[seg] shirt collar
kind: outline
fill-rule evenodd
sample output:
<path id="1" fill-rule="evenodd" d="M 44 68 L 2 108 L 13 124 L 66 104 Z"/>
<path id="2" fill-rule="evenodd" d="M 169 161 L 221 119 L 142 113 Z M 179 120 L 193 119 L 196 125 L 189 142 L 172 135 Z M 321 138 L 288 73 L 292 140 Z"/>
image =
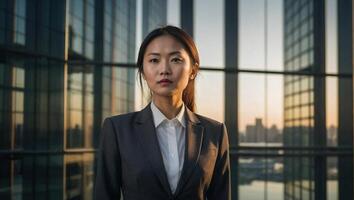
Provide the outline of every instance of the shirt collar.
<path id="1" fill-rule="evenodd" d="M 184 127 L 185 127 L 185 107 L 184 102 L 180 111 L 175 118 L 174 118 L 170 120 L 160 111 L 154 103 L 152 100 L 150 106 L 152 111 L 155 128 L 159 126 L 164 120 L 173 121 L 171 120 L 177 119 L 178 122 Z"/>

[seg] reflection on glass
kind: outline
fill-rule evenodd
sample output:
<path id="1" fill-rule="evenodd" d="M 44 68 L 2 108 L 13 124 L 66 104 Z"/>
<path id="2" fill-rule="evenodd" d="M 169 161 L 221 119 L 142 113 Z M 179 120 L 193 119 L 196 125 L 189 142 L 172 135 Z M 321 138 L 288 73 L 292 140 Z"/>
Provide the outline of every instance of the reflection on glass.
<path id="1" fill-rule="evenodd" d="M 71 0 L 69 4 L 69 49 L 74 51 L 74 52 L 87 57 L 87 58 L 92 59 L 94 58 L 94 50 L 93 52 L 94 44 L 94 24 L 93 20 L 95 16 L 94 9 L 94 3 L 92 2 L 80 0 Z"/>
<path id="2" fill-rule="evenodd" d="M 23 169 L 22 160 L 17 160 L 13 161 L 14 180 L 12 194 L 12 198 L 15 199 L 22 199 L 23 189 Z"/>
<path id="3" fill-rule="evenodd" d="M 67 97 L 68 99 L 67 126 L 68 124 L 67 133 L 67 148 L 92 148 L 93 126 L 93 84 L 93 67 L 89 66 L 69 66 L 68 87 L 68 93 Z"/>
<path id="4" fill-rule="evenodd" d="M 285 137 L 284 144 L 286 146 L 295 144 L 300 145 L 311 145 L 307 142 L 312 141 L 310 137 L 314 137 L 309 130 L 311 130 L 310 127 L 309 120 L 313 119 L 312 112 L 313 114 L 313 106 L 311 102 L 311 96 L 313 96 L 314 90 L 306 83 L 314 81 L 313 77 L 303 76 L 292 76 L 293 78 L 287 75 L 284 82 L 285 87 L 284 96 L 285 100 L 284 111 L 284 118 L 285 124 L 284 133 Z M 305 142 L 305 144 L 302 143 Z"/>
<path id="5" fill-rule="evenodd" d="M 92 94 L 86 94 L 85 97 L 85 107 L 84 109 L 88 111 L 92 111 L 93 109 L 93 100 L 94 98 Z"/>
<path id="6" fill-rule="evenodd" d="M 68 118 L 70 125 L 67 131 L 67 143 L 68 147 L 70 147 L 75 148 L 82 147 L 83 143 L 83 138 L 82 121 L 82 113 L 79 111 L 71 111 Z"/>
<path id="7" fill-rule="evenodd" d="M 83 27 L 84 25 L 82 19 L 74 17 L 71 19 L 73 20 L 72 24 L 74 31 L 74 32 L 76 36 L 81 38 L 83 35 Z M 74 13 L 77 13 L 75 9 Z M 81 45 L 81 43 L 80 43 L 77 45 Z M 80 50 L 79 53 L 81 52 Z"/>
<path id="8" fill-rule="evenodd" d="M 92 199 L 93 193 L 94 175 L 94 168 L 93 155 L 91 154 L 84 154 L 83 157 L 83 168 L 84 166 L 83 175 L 84 176 L 83 187 L 84 199 L 87 200 L 88 200 Z"/>
<path id="9" fill-rule="evenodd" d="M 24 134 L 23 136 L 24 130 L 23 125 L 23 113 L 17 113 L 15 114 L 14 115 L 14 124 L 13 128 L 14 142 L 14 147 L 15 149 L 19 149 L 23 147 L 23 140 Z"/>
<path id="10" fill-rule="evenodd" d="M 92 199 L 93 185 L 94 168 L 93 161 L 93 154 L 85 153 L 78 155 L 69 155 L 65 156 L 65 166 L 66 170 L 65 179 L 66 185 L 65 192 L 66 196 L 65 199 Z"/>
<path id="11" fill-rule="evenodd" d="M 337 4 L 338 0 L 325 0 L 325 5 L 326 3 L 325 10 L 326 13 L 325 18 L 325 25 L 326 23 L 325 30 L 326 32 L 325 37 L 326 35 L 325 42 L 325 51 L 326 55 L 325 57 L 326 61 L 326 66 L 325 66 L 327 74 L 328 73 L 338 73 L 338 31 L 336 27 L 338 27 L 338 14 L 337 12 L 338 8 Z"/>
<path id="12" fill-rule="evenodd" d="M 15 91 L 17 92 L 12 92 L 13 109 L 11 110 L 14 112 L 23 112 L 24 106 L 24 96 L 23 91 Z"/>
<path id="13" fill-rule="evenodd" d="M 85 56 L 89 57 L 87 58 L 93 59 L 94 55 L 94 48 L 93 50 L 94 44 L 92 42 L 88 42 L 88 40 L 85 44 Z"/>
<path id="14" fill-rule="evenodd" d="M 13 86 L 16 87 L 22 88 L 24 87 L 25 79 L 25 71 L 24 69 L 20 67 L 15 67 L 14 65 L 13 70 Z"/>
<path id="15" fill-rule="evenodd" d="M 77 162 L 66 163 L 66 199 L 83 199 L 81 190 L 82 188 L 82 182 L 83 176 L 82 172 L 83 170 L 81 162 L 79 162 L 80 160 L 79 158 Z"/>
<path id="16" fill-rule="evenodd" d="M 73 91 L 69 94 L 70 102 L 69 101 L 70 107 L 71 109 L 80 110 L 82 110 L 82 95 L 79 91 L 71 90 Z"/>
<path id="17" fill-rule="evenodd" d="M 17 0 L 13 2 L 15 2 L 14 17 L 14 43 L 25 45 L 26 26 L 26 0 Z"/>
<path id="18" fill-rule="evenodd" d="M 283 174 L 283 159 L 275 157 L 276 158 L 265 158 L 247 157 L 243 157 L 238 160 L 239 176 L 239 200 L 253 200 L 266 199 L 266 195 L 270 199 L 280 200 L 284 199 L 283 197 L 284 193 Z"/>
<path id="19" fill-rule="evenodd" d="M 83 19 L 83 0 L 72 0 L 70 1 L 71 5 L 70 8 L 69 8 L 72 14 L 80 19 Z"/>
<path id="20" fill-rule="evenodd" d="M 338 158 L 336 157 L 328 157 L 327 160 L 327 200 L 337 200 L 338 198 Z"/>
<path id="21" fill-rule="evenodd" d="M 79 53 L 82 53 L 83 49 L 82 42 L 83 41 L 82 37 L 81 37 L 78 35 L 74 35 L 73 38 L 73 50 Z"/>
<path id="22" fill-rule="evenodd" d="M 93 113 L 89 113 L 89 111 L 85 116 L 84 133 L 85 131 L 84 146 L 87 148 L 91 148 L 93 147 L 93 143 L 92 138 L 93 140 Z"/>
<path id="23" fill-rule="evenodd" d="M 295 157 L 291 158 L 286 158 L 284 161 L 284 177 L 285 189 L 284 194 L 286 198 L 292 199 L 296 198 L 301 199 L 311 199 L 311 197 L 314 193 L 313 170 L 312 171 L 313 165 L 313 158 L 299 157 Z"/>
<path id="24" fill-rule="evenodd" d="M 12 70 L 12 83 L 11 87 L 13 87 L 11 98 L 12 110 L 10 111 L 12 111 L 10 119 L 11 123 L 11 129 L 10 133 L 11 137 L 10 139 L 11 143 L 11 148 L 14 149 L 20 149 L 23 147 L 24 117 L 24 91 L 25 73 L 25 69 L 21 67 L 16 66 L 12 66 L 10 69 Z"/>
<path id="25" fill-rule="evenodd" d="M 302 146 L 307 147 L 313 145 L 314 136 L 313 131 L 313 123 L 314 117 L 313 115 L 314 103 L 311 98 L 315 92 L 313 85 L 315 78 L 311 76 L 294 76 L 286 75 L 284 83 L 284 97 L 285 101 L 284 110 L 284 146 L 289 147 L 293 146 L 298 147 Z M 284 70 L 290 72 L 312 72 L 314 68 L 320 66 L 314 66 L 313 41 L 313 0 L 297 1 L 286 0 L 284 8 L 285 17 L 284 22 L 285 30 L 290 30 L 285 33 L 284 37 L 287 42 L 283 49 L 287 52 L 285 60 L 285 66 Z M 284 157 L 284 179 L 285 189 L 284 194 L 285 199 L 311 199 L 314 195 L 314 158 L 310 157 Z M 291 66 L 286 64 L 291 62 Z"/>

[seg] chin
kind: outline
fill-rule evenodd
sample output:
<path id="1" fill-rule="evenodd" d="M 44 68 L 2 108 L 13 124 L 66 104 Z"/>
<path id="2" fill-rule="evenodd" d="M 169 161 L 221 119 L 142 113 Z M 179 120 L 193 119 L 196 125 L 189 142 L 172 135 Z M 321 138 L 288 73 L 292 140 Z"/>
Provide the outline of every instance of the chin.
<path id="1" fill-rule="evenodd" d="M 156 94 L 156 96 L 167 97 L 171 97 L 178 94 L 179 93 L 175 90 L 170 90 L 171 89 L 167 90 L 164 90 L 154 91 L 154 94 Z"/>

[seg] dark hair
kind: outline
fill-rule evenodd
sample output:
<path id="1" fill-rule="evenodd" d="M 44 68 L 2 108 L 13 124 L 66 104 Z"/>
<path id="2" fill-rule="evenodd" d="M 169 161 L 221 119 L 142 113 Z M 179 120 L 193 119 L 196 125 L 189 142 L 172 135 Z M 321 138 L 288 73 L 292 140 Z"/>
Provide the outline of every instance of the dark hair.
<path id="1" fill-rule="evenodd" d="M 182 99 L 184 103 L 191 111 L 195 111 L 195 77 L 199 69 L 199 65 L 200 63 L 198 51 L 194 42 L 191 36 L 181 29 L 177 27 L 173 26 L 163 26 L 165 27 L 158 28 L 150 32 L 145 38 L 140 47 L 137 60 L 138 71 L 141 88 L 143 88 L 142 79 L 142 74 L 144 73 L 143 69 L 143 65 L 144 55 L 147 47 L 152 40 L 156 38 L 161 36 L 168 35 L 173 37 L 182 44 L 185 49 L 189 55 L 191 59 L 192 70 L 194 75 L 194 79 L 189 79 L 188 83 L 182 94 Z"/>

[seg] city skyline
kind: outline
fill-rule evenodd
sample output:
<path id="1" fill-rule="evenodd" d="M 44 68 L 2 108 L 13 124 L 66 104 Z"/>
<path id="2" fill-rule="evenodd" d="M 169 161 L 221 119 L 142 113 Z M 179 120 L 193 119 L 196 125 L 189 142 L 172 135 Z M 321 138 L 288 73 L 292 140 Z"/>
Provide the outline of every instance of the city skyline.
<path id="1" fill-rule="evenodd" d="M 254 118 L 254 123 L 248 124 L 246 124 L 246 130 L 244 131 L 239 131 L 239 141 L 241 145 L 245 145 L 241 143 L 264 143 L 262 144 L 269 143 L 283 143 L 283 129 L 281 129 L 274 124 L 271 125 L 267 127 L 262 123 L 263 119 L 261 118 Z M 327 129 L 327 145 L 332 146 L 333 146 L 337 145 L 337 141 L 338 127 L 334 126 L 335 125 L 330 125 Z M 301 126 L 299 127 L 306 128 L 312 128 L 310 127 Z M 258 136 L 250 136 L 250 135 L 258 134 Z M 257 129 L 256 134 L 254 129 Z M 260 138 L 262 139 L 257 139 L 256 137 Z M 276 138 L 278 136 L 281 138 Z M 253 138 L 254 140 L 251 139 Z"/>

